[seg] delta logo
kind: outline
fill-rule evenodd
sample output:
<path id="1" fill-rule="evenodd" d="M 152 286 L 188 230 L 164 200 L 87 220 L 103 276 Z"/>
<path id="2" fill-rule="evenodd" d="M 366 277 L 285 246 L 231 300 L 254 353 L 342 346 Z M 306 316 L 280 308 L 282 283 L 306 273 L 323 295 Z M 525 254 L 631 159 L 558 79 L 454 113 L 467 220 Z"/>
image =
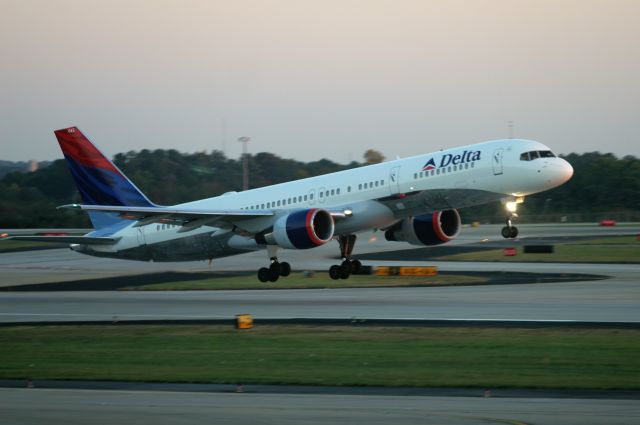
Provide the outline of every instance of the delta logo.
<path id="1" fill-rule="evenodd" d="M 464 150 L 462 154 L 447 154 L 443 155 L 438 166 L 433 158 L 430 158 L 423 167 L 422 171 L 428 171 L 433 170 L 439 167 L 441 168 L 450 165 L 456 165 L 473 162 L 481 159 L 481 151 L 468 151 Z"/>

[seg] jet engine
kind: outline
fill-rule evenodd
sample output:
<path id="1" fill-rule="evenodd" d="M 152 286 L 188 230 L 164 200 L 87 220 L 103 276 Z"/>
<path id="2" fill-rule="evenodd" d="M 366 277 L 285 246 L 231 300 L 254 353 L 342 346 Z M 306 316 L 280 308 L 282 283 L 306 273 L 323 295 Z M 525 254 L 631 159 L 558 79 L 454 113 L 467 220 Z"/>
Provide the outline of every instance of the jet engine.
<path id="1" fill-rule="evenodd" d="M 335 227 L 333 219 L 328 211 L 321 209 L 308 209 L 293 212 L 285 216 L 278 218 L 274 225 L 272 232 L 262 235 L 257 235 L 255 240 L 259 243 L 278 245 L 284 248 L 293 249 L 306 249 L 316 247 L 324 244 L 331 240 L 333 236 Z"/>
<path id="2" fill-rule="evenodd" d="M 456 209 L 451 210 L 437 211 L 431 214 L 426 214 L 405 219 L 399 222 L 390 228 L 385 232 L 385 239 L 389 241 L 405 241 L 413 245 L 429 246 L 442 244 L 450 241 L 458 235 L 461 224 L 461 219 Z"/>

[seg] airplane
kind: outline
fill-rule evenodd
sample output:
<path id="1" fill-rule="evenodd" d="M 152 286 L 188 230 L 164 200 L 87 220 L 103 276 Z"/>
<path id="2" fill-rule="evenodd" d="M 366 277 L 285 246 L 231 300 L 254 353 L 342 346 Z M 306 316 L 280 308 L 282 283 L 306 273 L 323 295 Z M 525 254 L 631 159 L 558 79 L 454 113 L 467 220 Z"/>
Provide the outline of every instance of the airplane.
<path id="1" fill-rule="evenodd" d="M 54 131 L 83 202 L 59 207 L 86 211 L 95 230 L 83 236 L 10 236 L 3 239 L 31 240 L 69 243 L 72 250 L 92 256 L 159 262 L 206 260 L 266 249 L 268 265 L 257 270 L 260 282 L 274 282 L 291 274 L 291 265 L 278 259 L 278 249 L 310 249 L 337 240 L 342 261 L 328 269 L 331 279 L 346 279 L 362 267 L 360 261 L 351 259 L 357 234 L 365 231 L 382 230 L 387 241 L 398 241 L 420 246 L 432 246 L 447 243 L 458 235 L 462 223 L 457 209 L 501 200 L 506 209 L 506 224 L 500 232 L 505 239 L 518 237 L 518 229 L 514 224 L 517 206 L 526 196 L 559 186 L 571 178 L 574 170 L 567 161 L 558 157 L 545 145 L 536 141 L 520 139 L 507 139 L 484 142 L 240 192 L 228 192 L 219 196 L 170 206 L 160 206 L 151 201 L 75 126 Z"/>

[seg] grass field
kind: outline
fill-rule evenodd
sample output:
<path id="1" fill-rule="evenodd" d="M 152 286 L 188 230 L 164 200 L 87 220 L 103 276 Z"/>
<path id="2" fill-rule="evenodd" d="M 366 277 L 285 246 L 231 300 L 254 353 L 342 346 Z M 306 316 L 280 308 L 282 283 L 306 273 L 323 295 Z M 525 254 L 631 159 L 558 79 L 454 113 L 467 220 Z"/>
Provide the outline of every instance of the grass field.
<path id="1" fill-rule="evenodd" d="M 537 254 L 523 253 L 519 246 L 517 256 L 504 256 L 503 249 L 485 250 L 449 255 L 436 258 L 437 260 L 450 261 L 500 261 L 523 262 L 604 262 L 627 263 L 640 263 L 640 242 L 633 236 L 626 237 L 616 237 L 556 244 L 554 248 L 555 253 L 545 254 Z"/>
<path id="2" fill-rule="evenodd" d="M 640 389 L 640 330 L 424 328 L 270 326 L 261 326 L 251 330 L 237 331 L 229 326 L 169 326 L 151 325 L 147 326 L 63 326 L 31 327 L 21 326 L 0 328 L 0 378 L 33 379 L 84 379 L 136 381 L 337 385 L 557 388 Z"/>
<path id="3" fill-rule="evenodd" d="M 353 275 L 347 280 L 332 280 L 326 272 L 319 272 L 310 277 L 306 277 L 301 273 L 293 273 L 285 278 L 280 278 L 276 283 L 260 283 L 255 275 L 215 277 L 209 279 L 171 282 L 131 286 L 122 290 L 206 290 L 239 289 L 313 289 L 336 288 L 410 286 L 428 286 L 482 284 L 487 282 L 488 278 L 476 276 L 452 275 L 443 275 L 420 277 Z"/>
<path id="4" fill-rule="evenodd" d="M 44 242 L 26 241 L 20 241 L 8 240 L 4 241 L 0 240 L 0 253 L 5 252 L 20 251 L 24 251 L 37 249 L 58 248 L 67 247 L 69 244 L 48 243 Z"/>

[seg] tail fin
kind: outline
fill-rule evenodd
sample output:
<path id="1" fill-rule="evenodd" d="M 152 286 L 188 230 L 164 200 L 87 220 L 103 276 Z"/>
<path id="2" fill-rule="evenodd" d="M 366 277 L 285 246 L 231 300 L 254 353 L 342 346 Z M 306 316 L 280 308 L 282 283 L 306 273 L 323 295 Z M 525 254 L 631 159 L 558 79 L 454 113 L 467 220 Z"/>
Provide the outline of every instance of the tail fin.
<path id="1" fill-rule="evenodd" d="M 155 205 L 107 158 L 101 153 L 76 126 L 54 131 L 55 134 L 84 203 L 92 205 L 135 206 L 154 207 Z M 105 217 L 103 213 L 91 213 L 90 218 L 96 228 L 103 227 L 114 222 L 114 216 Z"/>

